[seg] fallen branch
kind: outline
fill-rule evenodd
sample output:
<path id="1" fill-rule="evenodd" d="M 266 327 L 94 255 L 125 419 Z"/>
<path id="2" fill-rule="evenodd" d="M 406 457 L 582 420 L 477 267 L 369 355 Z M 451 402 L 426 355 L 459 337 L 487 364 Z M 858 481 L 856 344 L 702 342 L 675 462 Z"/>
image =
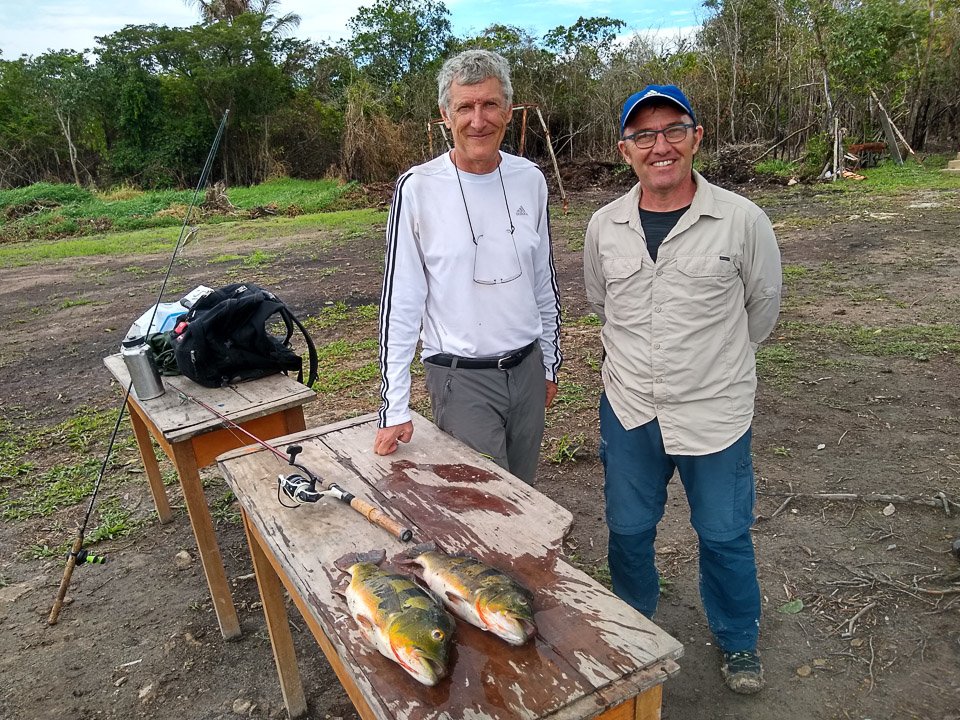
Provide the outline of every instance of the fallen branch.
<path id="1" fill-rule="evenodd" d="M 781 497 L 834 501 L 851 501 L 869 503 L 904 503 L 917 504 L 932 507 L 942 508 L 949 515 L 951 505 L 960 510 L 960 504 L 947 498 L 942 491 L 931 497 L 921 497 L 886 494 L 828 493 L 784 493 L 764 491 L 758 491 L 758 495 Z"/>
<path id="2" fill-rule="evenodd" d="M 828 636 L 836 632 L 845 625 L 847 626 L 846 636 L 852 636 L 855 622 L 868 611 L 876 606 L 876 601 L 873 601 L 865 606 L 852 617 L 849 620 L 842 622 L 834 628 L 834 630 L 829 633 Z"/>

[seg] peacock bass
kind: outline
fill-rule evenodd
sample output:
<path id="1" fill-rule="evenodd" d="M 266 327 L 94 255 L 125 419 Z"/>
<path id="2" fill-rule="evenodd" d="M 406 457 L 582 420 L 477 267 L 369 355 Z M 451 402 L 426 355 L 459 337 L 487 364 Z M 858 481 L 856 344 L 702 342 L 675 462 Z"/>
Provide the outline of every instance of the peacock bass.
<path id="1" fill-rule="evenodd" d="M 409 577 L 384 571 L 377 567 L 386 555 L 381 551 L 361 555 L 353 554 L 336 561 L 336 566 L 350 575 L 351 579 L 344 593 L 351 615 L 358 624 L 365 639 L 386 657 L 398 663 L 408 673 L 424 685 L 433 686 L 446 675 L 449 651 L 455 628 L 455 622 L 437 601 Z"/>
<path id="2" fill-rule="evenodd" d="M 532 594 L 504 573 L 467 555 L 449 555 L 438 550 L 434 543 L 425 543 L 408 550 L 408 562 L 421 567 L 420 578 L 456 616 L 475 626 L 492 633 L 512 645 L 521 645 L 536 633 L 532 607 Z"/>

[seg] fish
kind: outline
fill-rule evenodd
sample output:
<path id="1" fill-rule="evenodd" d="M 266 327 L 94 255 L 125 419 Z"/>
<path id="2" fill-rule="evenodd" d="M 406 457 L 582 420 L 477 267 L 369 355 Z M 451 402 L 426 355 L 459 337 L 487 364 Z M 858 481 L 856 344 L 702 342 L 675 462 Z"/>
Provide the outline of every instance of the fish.
<path id="1" fill-rule="evenodd" d="M 384 656 L 396 662 L 410 675 L 424 685 L 433 686 L 447 675 L 450 651 L 455 629 L 455 621 L 444 609 L 438 600 L 421 587 L 409 576 L 382 570 L 379 565 L 385 557 L 385 551 L 347 555 L 334 562 L 337 567 L 350 575 L 350 581 L 343 594 L 351 615 L 358 625 L 364 638 Z"/>
<path id="2" fill-rule="evenodd" d="M 536 632 L 532 606 L 533 596 L 531 592 L 504 573 L 468 555 L 449 555 L 439 550 L 433 542 L 417 545 L 407 552 L 405 563 L 417 565 L 421 570 L 417 575 L 454 615 L 483 630 L 488 631 L 512 645 L 519 646 L 528 641 Z"/>

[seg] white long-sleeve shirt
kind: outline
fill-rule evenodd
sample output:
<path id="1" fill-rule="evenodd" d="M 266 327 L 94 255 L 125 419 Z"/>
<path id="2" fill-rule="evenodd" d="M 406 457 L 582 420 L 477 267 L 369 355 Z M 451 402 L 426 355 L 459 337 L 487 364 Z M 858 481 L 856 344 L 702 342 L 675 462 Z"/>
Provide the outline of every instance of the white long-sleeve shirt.
<path id="1" fill-rule="evenodd" d="M 387 225 L 385 269 L 380 312 L 381 428 L 409 421 L 410 367 L 418 338 L 422 341 L 422 357 L 443 353 L 464 357 L 497 356 L 523 347 L 538 339 L 543 354 L 546 379 L 555 381 L 562 358 L 559 347 L 560 304 L 550 241 L 546 182 L 538 167 L 526 159 L 501 152 L 499 171 L 480 175 L 457 171 L 447 152 L 431 161 L 414 167 L 399 178 Z M 511 278 L 519 273 L 515 280 L 490 284 L 476 281 Z"/>
<path id="2" fill-rule="evenodd" d="M 601 372 L 606 395 L 617 417 L 627 430 L 658 418 L 666 453 L 699 456 L 723 450 L 741 436 L 752 424 L 756 386 L 755 347 L 773 331 L 779 313 L 782 276 L 780 253 L 771 223 L 761 209 L 747 199 L 712 185 L 695 172 L 696 192 L 691 205 L 662 243 L 655 263 L 648 252 L 638 208 L 641 189 L 639 184 L 624 196 L 596 212 L 588 225 L 584 250 L 584 274 L 587 300 L 604 321 L 601 336 L 606 355 Z"/>

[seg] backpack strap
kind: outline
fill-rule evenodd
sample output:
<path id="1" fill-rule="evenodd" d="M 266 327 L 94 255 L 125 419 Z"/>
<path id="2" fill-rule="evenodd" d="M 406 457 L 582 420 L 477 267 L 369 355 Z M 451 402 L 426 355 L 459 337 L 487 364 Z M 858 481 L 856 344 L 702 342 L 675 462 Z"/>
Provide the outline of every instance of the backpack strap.
<path id="1" fill-rule="evenodd" d="M 318 377 L 318 355 L 314 344 L 308 332 L 304 326 L 294 314 L 285 305 L 282 311 L 286 313 L 283 319 L 287 320 L 286 314 L 299 329 L 303 336 L 308 349 L 308 380 L 304 384 L 311 388 Z M 303 382 L 302 373 L 302 369 L 297 381 Z"/>

